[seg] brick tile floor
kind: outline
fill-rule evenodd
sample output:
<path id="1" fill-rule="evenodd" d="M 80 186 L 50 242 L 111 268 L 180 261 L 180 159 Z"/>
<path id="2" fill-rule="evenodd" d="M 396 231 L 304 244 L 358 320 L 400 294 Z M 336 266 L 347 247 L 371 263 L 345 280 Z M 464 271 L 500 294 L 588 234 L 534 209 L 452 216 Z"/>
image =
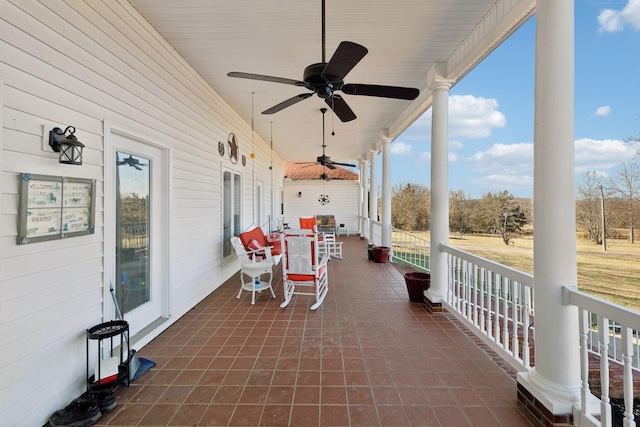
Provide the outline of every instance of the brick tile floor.
<path id="1" fill-rule="evenodd" d="M 446 313 L 429 313 L 422 304 L 410 303 L 402 275 L 391 263 L 378 264 L 368 261 L 366 242 L 352 236 L 342 237 L 344 258 L 331 260 L 329 264 L 330 291 L 318 311 L 310 311 L 311 299 L 306 296 L 296 296 L 287 308 L 281 310 L 282 284 L 279 272 L 274 278 L 276 299 L 271 299 L 267 292 L 261 294 L 253 307 L 247 291 L 238 300 L 239 277 L 235 275 L 149 344 L 139 350 L 140 356 L 154 361 L 158 364 L 126 387 L 116 390 L 117 408 L 97 421 L 97 426 L 305 426 L 483 426 L 530 426 L 517 401 L 514 373 L 485 348 L 477 345 L 466 330 Z"/>

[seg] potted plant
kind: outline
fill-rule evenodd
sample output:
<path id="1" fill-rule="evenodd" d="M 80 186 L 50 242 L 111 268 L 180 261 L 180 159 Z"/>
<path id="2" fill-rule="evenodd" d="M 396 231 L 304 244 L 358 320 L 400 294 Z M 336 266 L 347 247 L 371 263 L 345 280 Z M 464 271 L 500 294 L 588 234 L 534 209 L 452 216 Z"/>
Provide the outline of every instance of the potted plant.
<path id="1" fill-rule="evenodd" d="M 424 300 L 424 290 L 429 289 L 430 285 L 430 274 L 421 272 L 414 271 L 412 272 L 408 272 L 404 274 L 405 281 L 410 300 L 414 302 L 418 302 L 422 303 Z"/>
<path id="2" fill-rule="evenodd" d="M 386 263 L 388 259 L 389 251 L 390 253 L 390 248 L 385 246 L 375 246 L 374 245 L 373 250 L 374 261 L 378 263 Z"/>

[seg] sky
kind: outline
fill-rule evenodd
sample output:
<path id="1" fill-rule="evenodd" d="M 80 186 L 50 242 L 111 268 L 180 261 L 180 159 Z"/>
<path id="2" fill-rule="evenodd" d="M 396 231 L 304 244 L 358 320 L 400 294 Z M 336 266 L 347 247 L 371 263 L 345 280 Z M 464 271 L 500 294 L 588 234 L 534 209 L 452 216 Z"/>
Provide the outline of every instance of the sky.
<path id="1" fill-rule="evenodd" d="M 478 198 L 487 193 L 506 190 L 517 197 L 533 197 L 534 56 L 535 52 L 535 17 L 533 17 L 451 89 L 449 100 L 449 189 L 462 190 L 471 197 Z M 622 163 L 634 159 L 640 146 L 630 146 L 624 140 L 640 137 L 640 0 L 575 0 L 575 158 L 576 180 L 586 171 L 595 171 L 607 179 L 616 175 Z M 431 109 L 391 143 L 392 184 L 418 183 L 430 186 L 430 153 Z"/>

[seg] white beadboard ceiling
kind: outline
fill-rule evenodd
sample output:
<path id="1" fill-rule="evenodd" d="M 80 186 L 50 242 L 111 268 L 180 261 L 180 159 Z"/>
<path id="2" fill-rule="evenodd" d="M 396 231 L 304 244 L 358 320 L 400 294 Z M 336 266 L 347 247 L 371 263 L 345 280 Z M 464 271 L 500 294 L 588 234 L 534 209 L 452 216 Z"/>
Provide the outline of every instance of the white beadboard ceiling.
<path id="1" fill-rule="evenodd" d="M 366 158 L 373 146 L 378 148 L 384 134 L 394 139 L 432 105 L 428 73 L 434 63 L 441 63 L 442 74 L 454 84 L 468 72 L 534 13 L 535 0 L 326 0 L 326 57 L 327 63 L 341 41 L 345 40 L 364 45 L 369 52 L 344 79 L 345 83 L 359 83 L 414 87 L 422 92 L 416 100 L 410 101 L 341 94 L 358 117 L 354 121 L 343 123 L 329 112 L 326 116 L 326 151 L 334 161 L 351 162 Z M 321 154 L 322 136 L 322 116 L 319 110 L 327 105 L 316 95 L 272 115 L 261 115 L 262 111 L 298 94 L 309 93 L 307 89 L 289 85 L 227 77 L 227 72 L 238 71 L 302 80 L 304 67 L 322 60 L 321 0 L 128 0 L 143 16 L 249 125 L 253 114 L 255 132 L 268 142 L 273 134 L 273 147 L 286 161 L 312 161 Z M 335 128 L 335 136 L 329 135 Z"/>

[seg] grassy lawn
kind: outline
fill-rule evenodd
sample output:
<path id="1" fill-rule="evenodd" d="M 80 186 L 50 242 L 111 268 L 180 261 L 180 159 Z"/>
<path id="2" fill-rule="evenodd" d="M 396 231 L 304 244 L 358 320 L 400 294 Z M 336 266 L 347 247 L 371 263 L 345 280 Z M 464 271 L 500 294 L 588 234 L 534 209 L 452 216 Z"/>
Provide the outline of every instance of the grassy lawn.
<path id="1" fill-rule="evenodd" d="M 630 244 L 626 240 L 612 239 L 607 239 L 607 252 L 602 251 L 602 246 L 585 239 L 577 238 L 578 285 L 579 289 L 602 298 L 640 311 L 640 243 Z M 450 245 L 457 248 L 528 273 L 533 274 L 533 238 L 529 236 L 515 237 L 513 245 L 505 246 L 499 236 L 473 235 L 464 235 L 462 240 L 452 236 L 450 240 Z"/>

